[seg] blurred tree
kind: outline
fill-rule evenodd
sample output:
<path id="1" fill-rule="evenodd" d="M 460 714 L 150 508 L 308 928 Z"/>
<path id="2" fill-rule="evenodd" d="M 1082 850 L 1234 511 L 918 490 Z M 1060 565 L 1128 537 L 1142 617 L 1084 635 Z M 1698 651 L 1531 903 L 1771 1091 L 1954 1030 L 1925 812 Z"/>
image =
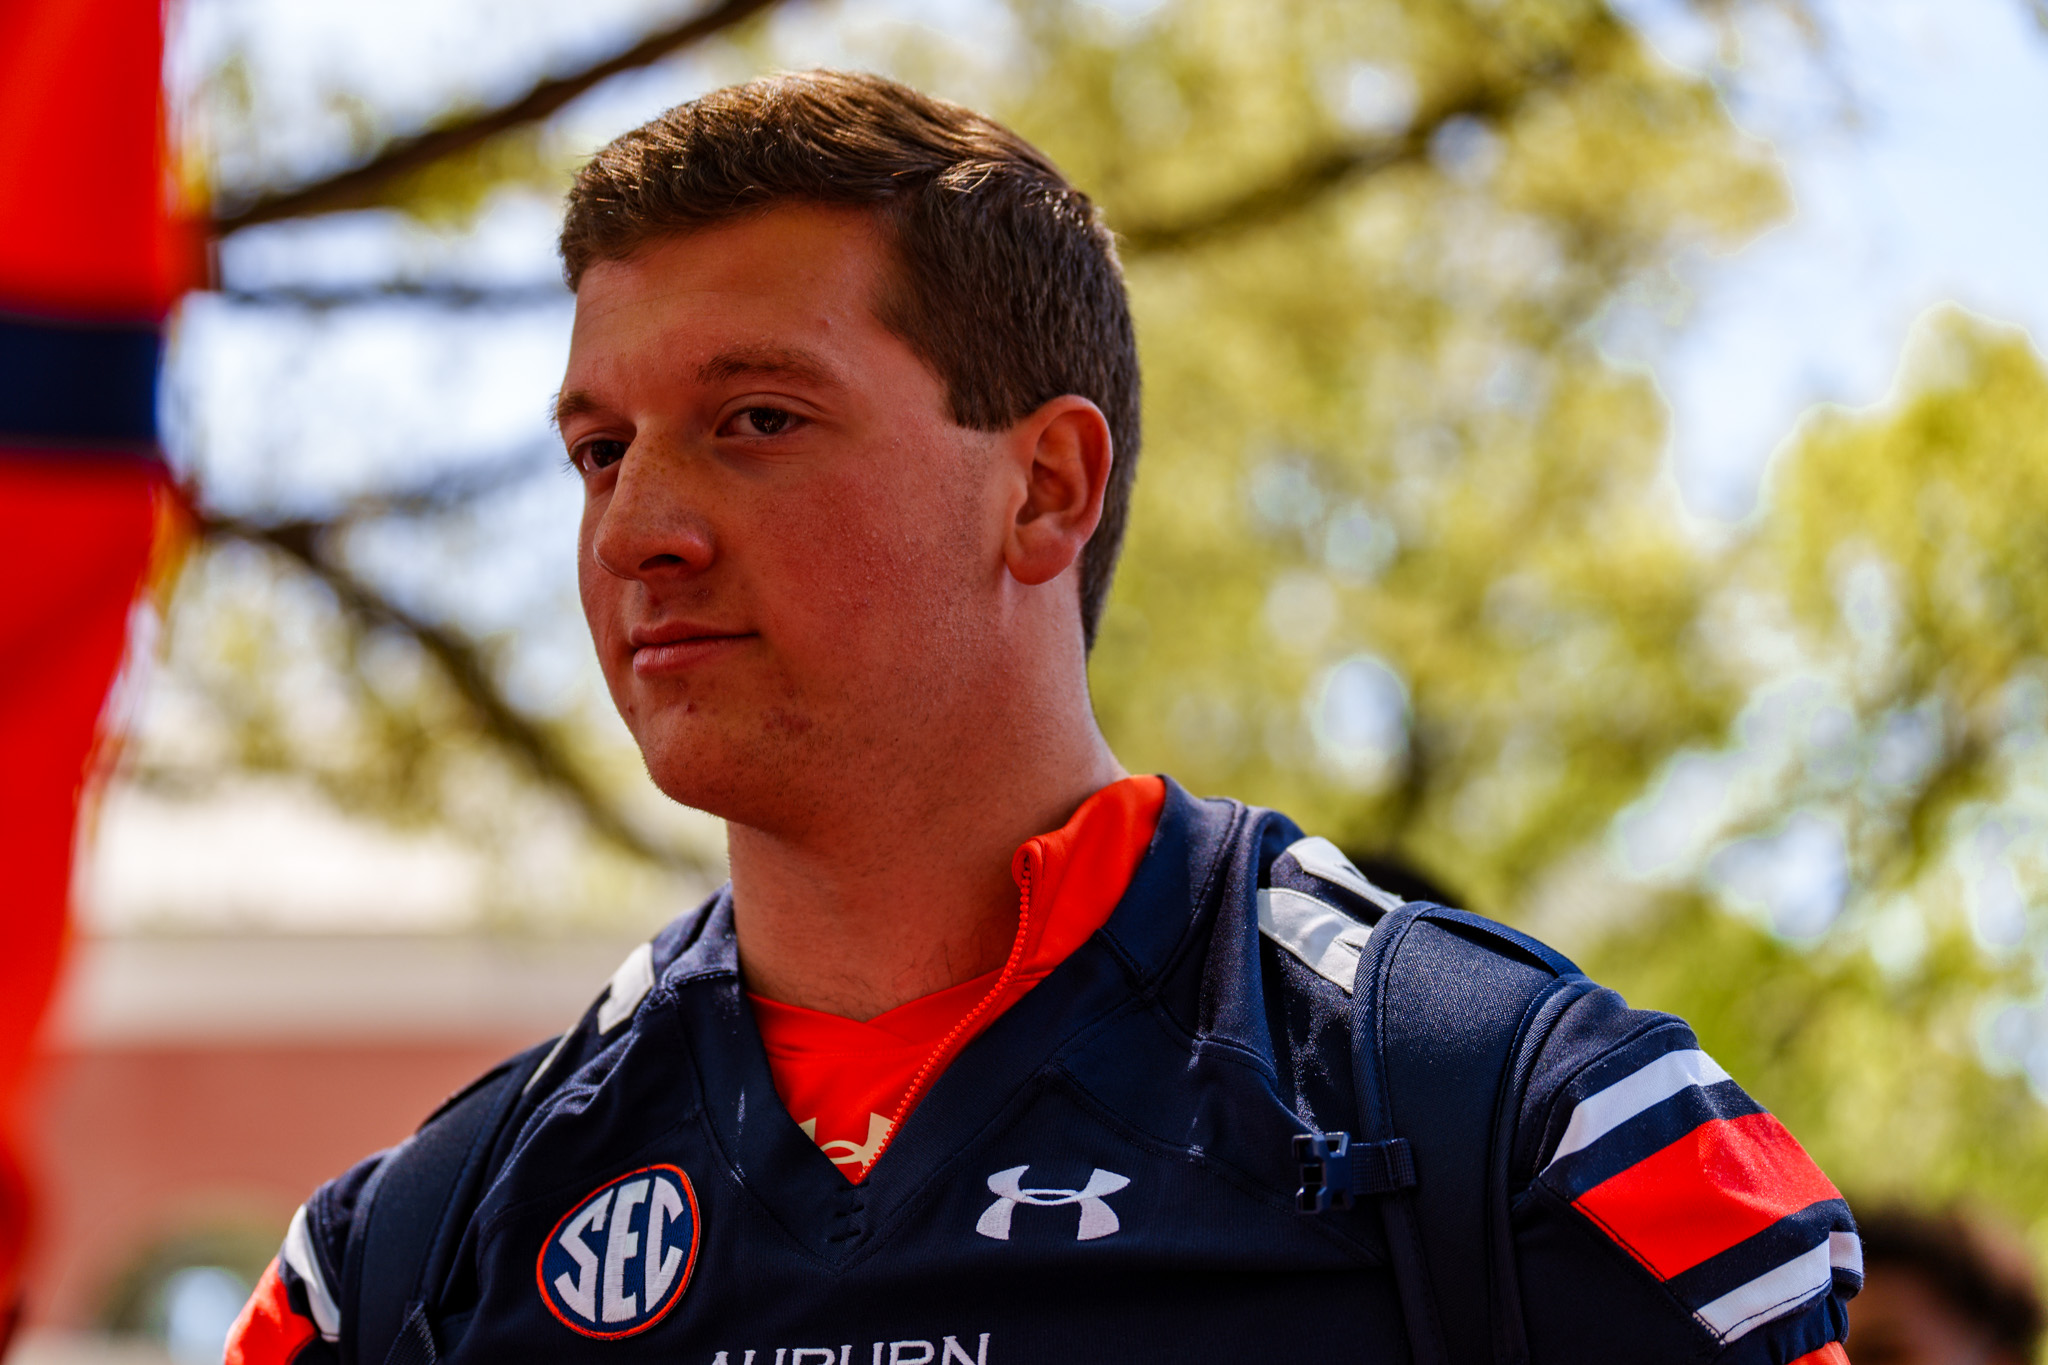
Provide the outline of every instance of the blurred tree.
<path id="1" fill-rule="evenodd" d="M 1126 762 L 1170 769 L 1198 787 L 1257 795 L 1357 846 L 1400 853 L 1496 913 L 1511 913 L 1550 863 L 1597 833 L 1673 749 L 1722 727 L 1738 695 L 1690 630 L 1709 579 L 1661 475 L 1662 412 L 1647 379 L 1608 364 L 1597 346 L 1602 313 L 1693 244 L 1731 245 L 1782 208 L 1781 189 L 1762 152 L 1730 128 L 1710 89 L 1663 66 L 1602 5 L 1568 4 L 1263 6 L 1257 23 L 1228 1 L 1160 10 L 1153 31 L 1090 44 L 1084 10 L 1038 13 L 1065 46 L 1015 114 L 1132 230 L 1132 277 L 1148 381 L 1146 463 L 1126 566 L 1095 666 L 1098 707 Z M 1243 184 L 1243 210 L 1223 216 L 1212 206 Z M 1195 237 L 1159 226 L 1180 219 L 1217 225 Z"/>
<path id="2" fill-rule="evenodd" d="M 1283 804 L 1360 845 L 1410 857 L 1502 912 L 1557 853 L 1594 835 L 1673 747 L 1720 727 L 1735 696 L 1687 634 L 1706 577 L 1660 479 L 1661 414 L 1647 381 L 1606 364 L 1595 343 L 1602 313 L 1693 244 L 1731 244 L 1782 207 L 1764 150 L 1733 132 L 1708 85 L 1663 67 L 1603 5 L 1565 0 L 1474 6 L 1367 0 L 1343 6 L 1186 0 L 1122 21 L 1082 3 L 1017 4 L 1005 114 L 1094 192 L 1126 239 L 1150 385 L 1142 507 L 1095 671 L 1104 725 L 1132 761 Z M 408 634 L 439 662 L 477 736 L 513 754 L 621 849 L 645 854 L 646 840 L 478 686 L 490 681 L 348 567 L 345 534 L 367 518 L 352 510 L 273 526 L 254 516 L 214 517 L 214 533 L 280 551 L 325 580 L 347 630 Z M 379 194 L 433 216 L 478 197 L 479 173 L 531 174 L 531 157 L 494 155 L 466 132 L 437 160 L 417 133 L 328 180 L 273 194 L 244 186 L 222 228 Z M 310 763 L 366 807 L 424 814 L 431 752 L 390 724 L 393 708 L 356 689 L 380 736 L 345 767 Z M 933 39 L 911 33 L 882 62 L 944 89 L 950 65 Z M 516 130 L 532 96 L 450 121 L 449 130 Z M 726 56 L 736 75 L 773 59 L 745 29 Z M 265 732 L 272 764 L 293 763 Z"/>
<path id="3" fill-rule="evenodd" d="M 1806 946 L 1793 947 L 1681 894 L 1592 953 L 1607 977 L 1693 1019 L 1723 1062 L 1756 1086 L 1849 1187 L 1918 1200 L 1973 1198 L 2031 1224 L 2040 1242 L 2048 1209 L 2048 1023 L 2040 1004 L 2043 891 L 2048 891 L 2048 639 L 2048 375 L 2025 337 L 1948 310 L 1922 321 L 1893 399 L 1872 413 L 1818 412 L 1773 473 L 1766 516 L 1728 558 L 1725 618 L 1709 632 L 1751 671 L 1753 700 L 1723 751 L 1730 797 L 1692 833 L 1698 853 L 1683 875 L 1738 902 L 1754 897 Z M 1836 869 L 1813 898 L 1755 897 L 1745 868 L 1783 848 L 1788 825 L 1817 827 Z"/>
<path id="4" fill-rule="evenodd" d="M 1847 1183 L 1920 1195 L 1975 1192 L 2048 1230 L 2048 1129 L 2018 1070 L 2048 1090 L 2048 1011 L 2037 1005 L 2043 761 L 2048 382 L 2024 341 L 1954 316 L 1930 324 L 1891 408 L 1817 417 L 1782 463 L 1755 524 L 1716 536 L 1686 522 L 1663 465 L 1664 412 L 1649 380 L 1603 348 L 1631 314 L 1681 311 L 1675 265 L 1689 250 L 1734 247 L 1786 208 L 1769 152 L 1734 129 L 1708 81 L 1665 66 L 1608 7 L 1585 0 L 1180 0 L 1116 15 L 1076 0 L 1016 0 L 1000 72 L 975 67 L 929 29 L 867 31 L 827 8 L 793 11 L 875 66 L 1002 114 L 1059 160 L 1123 235 L 1149 387 L 1137 518 L 1092 669 L 1098 712 L 1125 763 L 1277 806 L 1350 847 L 1408 861 L 1482 910 L 1536 926 L 1646 1005 L 1677 1009 Z M 649 865 L 704 862 L 673 843 L 600 696 L 548 709 L 518 699 L 515 640 L 492 639 L 371 553 L 383 528 L 467 536 L 493 491 L 482 484 L 398 490 L 312 511 L 203 502 L 211 547 L 189 570 L 170 628 L 169 687 L 207 716 L 212 745 L 143 747 L 141 772 L 160 783 L 249 768 L 310 775 L 352 809 L 459 828 L 516 861 L 528 831 L 570 823 L 595 837 L 586 905 L 646 890 Z M 512 101 L 446 123 L 490 132 L 425 156 L 423 134 L 361 161 L 403 171 L 276 192 L 239 185 L 237 213 L 277 214 L 375 200 L 443 220 L 499 185 L 561 176 L 569 153 Z M 777 63 L 777 34 L 758 14 L 695 52 L 705 71 L 736 78 Z"/>

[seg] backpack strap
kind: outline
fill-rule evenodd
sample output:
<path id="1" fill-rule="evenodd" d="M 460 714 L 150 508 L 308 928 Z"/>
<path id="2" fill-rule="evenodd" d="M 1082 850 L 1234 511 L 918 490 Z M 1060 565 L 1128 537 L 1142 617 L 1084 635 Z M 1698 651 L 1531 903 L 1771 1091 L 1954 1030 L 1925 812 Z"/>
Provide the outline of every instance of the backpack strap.
<path id="1" fill-rule="evenodd" d="M 438 1359 L 430 1306 L 446 1277 L 469 1213 L 482 1193 L 489 1155 L 522 1096 L 522 1088 L 557 1041 L 551 1040 L 499 1064 L 442 1105 L 417 1132 L 385 1157 L 362 1191 L 346 1248 L 342 1277 L 341 1356 L 346 1365 L 434 1365 Z"/>
<path id="2" fill-rule="evenodd" d="M 459 1329 L 461 1315 L 441 1318 L 468 1224 L 519 1126 L 634 1014 L 668 965 L 701 933 L 723 891 L 632 950 L 574 1029 L 500 1063 L 447 1101 L 407 1141 L 388 1152 L 357 1198 L 342 1268 L 340 1353 L 343 1365 L 437 1365 L 439 1333 Z"/>
<path id="3" fill-rule="evenodd" d="M 1412 902 L 1380 918 L 1365 943 L 1353 992 L 1353 1069 L 1364 1145 L 1411 1164 L 1412 1180 L 1382 1182 L 1380 1205 L 1415 1365 L 1517 1365 L 1528 1357 L 1508 1216 L 1508 1159 L 1516 1104 L 1524 1079 L 1524 1042 L 1547 1031 L 1547 1020 L 1589 985 L 1569 960 L 1524 935 L 1474 914 Z"/>

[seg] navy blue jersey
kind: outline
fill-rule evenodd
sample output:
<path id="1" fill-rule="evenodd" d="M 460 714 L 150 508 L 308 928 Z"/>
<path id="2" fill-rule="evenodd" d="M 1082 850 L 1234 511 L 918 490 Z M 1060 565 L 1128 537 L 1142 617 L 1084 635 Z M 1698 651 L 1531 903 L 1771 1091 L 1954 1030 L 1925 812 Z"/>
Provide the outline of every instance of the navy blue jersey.
<path id="1" fill-rule="evenodd" d="M 865 1180 L 851 1186 L 780 1104 L 739 976 L 728 892 L 677 920 L 622 968 L 604 997 L 532 1074 L 462 1237 L 435 1328 L 444 1361 L 662 1360 L 704 1365 L 1037 1365 L 1068 1361 L 1408 1360 L 1410 1350 L 1375 1202 L 1300 1213 L 1295 1136 L 1357 1129 L 1349 1003 L 1360 952 L 1386 900 L 1329 845 L 1270 813 L 1191 797 L 1172 784 L 1152 846 L 1106 926 L 973 1041 L 934 1085 Z M 1532 1361 L 1837 1362 L 1861 1261 L 1847 1206 L 1796 1143 L 1704 1054 L 1683 1024 L 1586 983 L 1523 1044 L 1511 1072 L 1507 1226 Z M 318 1190 L 292 1225 L 273 1293 L 311 1325 L 291 1359 L 327 1365 L 342 1327 L 341 1271 L 359 1198 L 380 1157 Z"/>

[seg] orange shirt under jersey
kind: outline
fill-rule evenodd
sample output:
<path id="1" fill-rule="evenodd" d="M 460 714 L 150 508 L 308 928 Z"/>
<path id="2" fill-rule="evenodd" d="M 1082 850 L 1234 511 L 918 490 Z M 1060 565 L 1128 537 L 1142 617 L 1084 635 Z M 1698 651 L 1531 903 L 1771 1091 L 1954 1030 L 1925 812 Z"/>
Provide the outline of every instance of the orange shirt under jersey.
<path id="1" fill-rule="evenodd" d="M 1112 784 L 1090 797 L 1061 829 L 1026 841 L 1014 854 L 1012 868 L 1020 893 L 1020 923 L 1010 957 L 1003 968 L 859 1021 L 750 995 L 778 1093 L 792 1116 L 850 1180 L 859 1180 L 879 1156 L 891 1133 L 963 1046 L 1076 950 L 1106 922 L 1127 887 L 1153 836 L 1166 796 L 1162 778 L 1138 775 Z"/>

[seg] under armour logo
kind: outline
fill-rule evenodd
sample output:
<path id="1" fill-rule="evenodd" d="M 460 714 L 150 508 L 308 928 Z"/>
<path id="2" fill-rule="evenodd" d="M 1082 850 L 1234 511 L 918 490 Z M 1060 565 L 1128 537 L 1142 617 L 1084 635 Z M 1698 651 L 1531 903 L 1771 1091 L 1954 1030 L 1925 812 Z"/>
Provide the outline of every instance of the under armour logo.
<path id="1" fill-rule="evenodd" d="M 1018 1205 L 1053 1207 L 1075 1204 L 1081 1206 L 1076 1240 L 1092 1240 L 1115 1234 L 1121 1226 L 1117 1215 L 1103 1199 L 1131 1184 L 1129 1178 L 1097 1167 L 1086 1183 L 1081 1189 L 1023 1188 L 1021 1182 L 1029 1168 L 1027 1164 L 995 1173 L 986 1179 L 989 1190 L 998 1197 L 979 1218 L 975 1229 L 980 1235 L 997 1240 L 1009 1240 L 1013 1213 Z"/>

